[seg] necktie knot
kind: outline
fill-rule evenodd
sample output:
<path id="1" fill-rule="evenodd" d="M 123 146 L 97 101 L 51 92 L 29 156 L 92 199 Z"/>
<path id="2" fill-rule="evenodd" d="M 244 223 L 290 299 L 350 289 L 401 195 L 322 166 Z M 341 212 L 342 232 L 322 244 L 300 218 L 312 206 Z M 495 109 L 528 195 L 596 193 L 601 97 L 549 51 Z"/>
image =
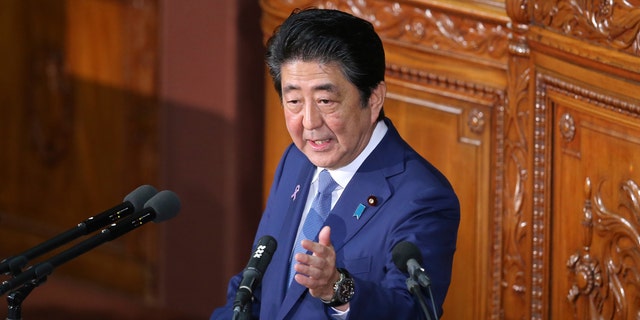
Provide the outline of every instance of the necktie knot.
<path id="1" fill-rule="evenodd" d="M 329 172 L 325 169 L 324 169 L 320 172 L 319 177 L 319 183 L 318 192 L 321 194 L 325 195 L 325 196 L 332 193 L 333 191 L 338 185 L 332 178 Z"/>

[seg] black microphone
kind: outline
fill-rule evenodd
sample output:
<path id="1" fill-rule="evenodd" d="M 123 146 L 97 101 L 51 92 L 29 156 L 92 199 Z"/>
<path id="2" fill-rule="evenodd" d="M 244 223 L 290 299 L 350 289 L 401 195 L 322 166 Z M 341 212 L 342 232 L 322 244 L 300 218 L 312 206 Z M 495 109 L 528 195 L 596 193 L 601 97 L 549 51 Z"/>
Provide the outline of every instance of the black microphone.
<path id="1" fill-rule="evenodd" d="M 68 261 L 108 241 L 110 241 L 150 221 L 156 222 L 161 222 L 167 220 L 176 216 L 180 209 L 180 200 L 173 192 L 165 190 L 158 193 L 146 202 L 143 209 L 133 214 L 128 216 L 106 228 L 96 235 L 83 241 L 72 247 L 42 262 L 32 266 L 23 272 L 10 279 L 5 281 L 0 284 L 0 295 L 12 290 L 30 281 L 37 281 L 49 275 L 55 268 Z"/>
<path id="2" fill-rule="evenodd" d="M 243 277 L 237 291 L 234 303 L 234 313 L 240 312 L 252 298 L 253 291 L 260 282 L 265 271 L 272 258 L 273 254 L 277 247 L 277 242 L 272 236 L 266 235 L 260 238 L 250 259 L 243 273 Z"/>
<path id="3" fill-rule="evenodd" d="M 402 241 L 395 246 L 392 251 L 392 258 L 396 266 L 402 271 L 409 274 L 413 278 L 422 286 L 426 288 L 430 286 L 431 281 L 425 270 L 422 266 L 422 255 L 418 248 L 413 243 L 406 241 Z"/>
<path id="4" fill-rule="evenodd" d="M 422 311 L 427 320 L 432 320 L 431 315 L 428 309 L 427 303 L 420 287 L 427 288 L 431 301 L 432 312 L 436 319 L 438 319 L 437 312 L 430 285 L 431 281 L 429 277 L 422 266 L 422 255 L 417 246 L 410 242 L 406 241 L 402 241 L 395 246 L 392 251 L 392 258 L 396 266 L 402 271 L 409 274 L 406 283 L 408 290 L 417 298 Z"/>
<path id="5" fill-rule="evenodd" d="M 26 251 L 15 256 L 9 257 L 0 262 L 0 274 L 18 274 L 28 261 L 37 257 L 69 242 L 81 236 L 86 235 L 106 226 L 126 216 L 142 209 L 144 204 L 152 197 L 159 192 L 151 185 L 142 185 L 134 190 L 125 197 L 122 203 L 95 216 L 89 218 L 80 223 L 75 227 L 68 230 Z"/>

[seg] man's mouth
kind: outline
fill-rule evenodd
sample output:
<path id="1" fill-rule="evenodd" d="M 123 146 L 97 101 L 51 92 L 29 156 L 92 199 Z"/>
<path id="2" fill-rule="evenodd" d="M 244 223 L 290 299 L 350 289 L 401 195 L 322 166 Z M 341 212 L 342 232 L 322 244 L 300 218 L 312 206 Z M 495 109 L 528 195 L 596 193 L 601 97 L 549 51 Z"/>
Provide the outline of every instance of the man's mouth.
<path id="1" fill-rule="evenodd" d="M 332 139 L 328 138 L 330 139 L 314 140 L 308 140 L 309 145 L 313 148 L 317 150 L 322 150 L 326 147 L 328 147 L 331 143 Z"/>
<path id="2" fill-rule="evenodd" d="M 327 139 L 323 140 L 312 140 L 313 143 L 317 145 L 322 145 L 327 143 L 331 140 L 330 139 Z"/>

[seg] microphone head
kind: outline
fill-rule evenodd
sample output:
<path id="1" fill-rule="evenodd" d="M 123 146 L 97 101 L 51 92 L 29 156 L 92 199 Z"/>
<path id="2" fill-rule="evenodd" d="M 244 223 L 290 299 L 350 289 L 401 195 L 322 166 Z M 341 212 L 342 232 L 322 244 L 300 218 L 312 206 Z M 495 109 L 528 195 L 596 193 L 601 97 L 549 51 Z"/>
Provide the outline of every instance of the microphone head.
<path id="1" fill-rule="evenodd" d="M 420 251 L 417 246 L 410 242 L 406 241 L 402 241 L 395 246 L 392 251 L 392 258 L 396 266 L 402 271 L 406 273 L 408 272 L 408 268 L 407 263 L 410 259 L 413 259 L 421 265 L 422 263 L 422 255 Z"/>
<path id="2" fill-rule="evenodd" d="M 275 251 L 277 247 L 277 241 L 273 237 L 269 235 L 265 235 L 259 239 L 254 250 L 247 266 L 247 269 L 253 269 L 257 270 L 260 274 L 264 273 L 267 267 L 270 262 Z"/>
<path id="3" fill-rule="evenodd" d="M 130 202 L 133 206 L 135 212 L 143 209 L 146 202 L 151 198 L 158 193 L 157 189 L 150 185 L 142 185 L 137 188 L 130 193 L 125 197 L 123 202 Z"/>
<path id="4" fill-rule="evenodd" d="M 159 192 L 145 203 L 144 207 L 153 209 L 156 215 L 153 221 L 157 223 L 170 219 L 177 215 L 180 210 L 181 205 L 180 201 L 178 197 L 174 192 L 168 190 L 164 190 Z"/>

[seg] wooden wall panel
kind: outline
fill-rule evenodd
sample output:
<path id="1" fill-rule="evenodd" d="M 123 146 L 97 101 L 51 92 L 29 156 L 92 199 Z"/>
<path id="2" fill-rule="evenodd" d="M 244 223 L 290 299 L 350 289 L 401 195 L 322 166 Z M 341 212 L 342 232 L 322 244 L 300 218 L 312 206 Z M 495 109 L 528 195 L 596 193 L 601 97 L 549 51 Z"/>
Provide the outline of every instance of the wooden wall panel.
<path id="1" fill-rule="evenodd" d="M 487 168 L 491 151 L 490 131 L 485 129 L 491 125 L 491 108 L 469 103 L 465 104 L 458 101 L 448 101 L 440 97 L 427 95 L 418 91 L 390 85 L 385 106 L 385 112 L 395 123 L 400 133 L 410 145 L 442 171 L 451 181 L 462 204 L 461 221 L 459 232 L 464 235 L 458 238 L 458 253 L 454 259 L 453 276 L 450 290 L 444 305 L 446 319 L 468 319 L 487 311 L 486 298 L 490 296 L 491 274 L 489 259 L 491 255 L 491 243 L 485 232 L 490 229 L 492 217 L 486 213 L 491 211 L 489 180 Z M 388 78 L 389 83 L 395 82 Z M 464 302 L 464 308 L 459 307 Z M 428 263 L 425 267 L 428 272 Z"/>
<path id="2" fill-rule="evenodd" d="M 638 183 L 640 178 L 637 168 L 640 157 L 640 122 L 636 119 L 618 116 L 586 101 L 577 101 L 551 88 L 547 90 L 548 101 L 553 110 L 554 151 L 553 170 L 559 173 L 553 175 L 553 203 L 552 214 L 549 218 L 552 228 L 550 232 L 553 248 L 550 253 L 550 283 L 554 284 L 550 293 L 551 318 L 572 316 L 579 319 L 590 318 L 597 315 L 605 319 L 635 319 L 640 311 L 640 277 L 637 272 L 640 267 L 640 208 Z"/>
<path id="3" fill-rule="evenodd" d="M 640 265 L 640 226 L 638 216 L 638 174 L 636 169 L 640 156 L 640 112 L 640 102 L 633 93 L 640 89 L 640 83 L 605 72 L 596 67 L 585 69 L 574 65 L 575 60 L 563 61 L 544 55 L 535 54 L 534 58 L 539 66 L 537 90 L 539 113 L 550 138 L 548 150 L 542 153 L 549 155 L 551 160 L 545 171 L 552 174 L 547 188 L 549 208 L 542 219 L 547 228 L 539 231 L 539 237 L 546 239 L 544 267 L 549 269 L 539 279 L 547 288 L 542 298 L 546 308 L 542 318 L 569 318 L 634 319 L 638 316 L 640 279 L 638 272 Z"/>

